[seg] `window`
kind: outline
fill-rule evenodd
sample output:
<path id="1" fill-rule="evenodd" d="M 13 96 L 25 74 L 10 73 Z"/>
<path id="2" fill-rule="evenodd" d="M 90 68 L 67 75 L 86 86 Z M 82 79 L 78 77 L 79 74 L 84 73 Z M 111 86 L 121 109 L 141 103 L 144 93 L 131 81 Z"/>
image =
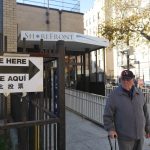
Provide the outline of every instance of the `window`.
<path id="1" fill-rule="evenodd" d="M 98 17 L 98 21 L 100 18 L 100 12 L 97 13 Z"/>
<path id="2" fill-rule="evenodd" d="M 99 60 L 99 67 L 101 67 L 101 60 Z"/>
<path id="3" fill-rule="evenodd" d="M 86 20 L 86 26 L 88 26 L 88 20 Z"/>
<path id="4" fill-rule="evenodd" d="M 93 22 L 95 22 L 95 14 L 93 17 Z"/>

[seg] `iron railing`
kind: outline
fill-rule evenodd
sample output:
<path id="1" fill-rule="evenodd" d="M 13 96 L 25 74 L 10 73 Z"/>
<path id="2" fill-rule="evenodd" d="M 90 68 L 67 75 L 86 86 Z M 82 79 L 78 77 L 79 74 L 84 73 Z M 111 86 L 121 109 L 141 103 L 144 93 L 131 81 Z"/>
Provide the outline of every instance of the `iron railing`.
<path id="1" fill-rule="evenodd" d="M 103 118 L 104 108 L 106 103 L 105 96 L 102 96 L 86 92 L 70 89 L 66 89 L 65 92 L 65 100 L 66 106 L 67 108 L 92 121 L 101 125 L 103 125 Z"/>
<path id="2" fill-rule="evenodd" d="M 150 89 L 148 88 L 140 88 L 140 89 L 144 95 L 147 103 L 150 103 Z M 105 87 L 105 95 L 107 96 L 118 86 L 111 86 L 109 87 Z"/>
<path id="3" fill-rule="evenodd" d="M 65 102 L 66 108 L 70 110 L 75 112 L 76 113 L 98 124 L 103 125 L 103 117 L 104 109 L 106 102 L 106 100 L 107 96 L 96 95 L 96 94 L 80 91 L 72 89 L 65 89 Z M 150 90 L 148 89 L 141 89 L 145 96 L 147 103 L 150 103 Z M 109 95 L 112 90 L 116 88 L 117 87 L 113 87 L 111 88 L 106 89 L 107 95 Z"/>

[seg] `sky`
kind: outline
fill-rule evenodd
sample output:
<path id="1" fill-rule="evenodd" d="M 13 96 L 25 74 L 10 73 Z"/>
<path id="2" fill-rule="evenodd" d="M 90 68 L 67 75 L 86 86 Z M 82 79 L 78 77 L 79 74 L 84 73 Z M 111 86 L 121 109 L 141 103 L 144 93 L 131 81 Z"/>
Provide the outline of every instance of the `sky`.
<path id="1" fill-rule="evenodd" d="M 80 0 L 80 12 L 84 13 L 90 9 L 90 7 L 91 9 L 95 0 Z M 48 0 L 17 0 L 17 2 L 33 3 L 35 4 L 36 3 L 39 5 L 43 5 L 43 4 L 48 2 Z M 49 0 L 49 4 L 53 4 L 53 6 L 56 5 L 57 6 L 58 5 L 62 5 L 58 3 L 62 1 L 62 2 L 66 2 L 69 4 L 66 4 L 66 6 L 70 6 L 69 3 L 74 3 L 76 2 L 73 0 Z"/>
<path id="2" fill-rule="evenodd" d="M 83 14 L 84 13 L 88 10 L 93 7 L 94 0 L 80 0 L 80 10 Z"/>

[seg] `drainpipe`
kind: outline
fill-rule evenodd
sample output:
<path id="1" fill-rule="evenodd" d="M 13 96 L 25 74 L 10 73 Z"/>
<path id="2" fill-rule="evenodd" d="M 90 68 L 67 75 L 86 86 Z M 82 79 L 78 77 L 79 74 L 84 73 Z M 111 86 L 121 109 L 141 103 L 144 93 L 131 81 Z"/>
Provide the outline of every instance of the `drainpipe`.
<path id="1" fill-rule="evenodd" d="M 130 65 L 129 54 L 129 50 L 127 50 L 127 70 L 130 70 Z M 127 37 L 127 45 L 129 48 L 129 34 Z"/>
<path id="2" fill-rule="evenodd" d="M 63 11 L 59 10 L 59 30 L 61 33 L 62 29 L 61 25 L 61 21 L 62 17 L 61 19 L 62 15 L 61 17 L 62 13 L 62 12 Z"/>
<path id="3" fill-rule="evenodd" d="M 49 14 L 50 16 L 49 7 L 49 0 L 48 1 L 47 5 L 48 3 L 47 9 L 45 15 L 46 15 L 46 19 L 47 31 L 50 31 L 50 25 Z"/>

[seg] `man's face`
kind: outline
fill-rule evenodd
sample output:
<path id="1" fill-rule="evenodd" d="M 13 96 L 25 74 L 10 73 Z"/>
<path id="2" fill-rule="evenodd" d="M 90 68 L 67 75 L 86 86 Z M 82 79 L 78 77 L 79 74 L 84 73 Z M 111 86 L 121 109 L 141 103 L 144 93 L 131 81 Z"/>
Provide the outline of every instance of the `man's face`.
<path id="1" fill-rule="evenodd" d="M 129 80 L 125 79 L 121 79 L 122 87 L 127 90 L 129 91 L 132 87 L 134 84 L 134 79 L 129 79 L 131 80 L 127 79 Z"/>

